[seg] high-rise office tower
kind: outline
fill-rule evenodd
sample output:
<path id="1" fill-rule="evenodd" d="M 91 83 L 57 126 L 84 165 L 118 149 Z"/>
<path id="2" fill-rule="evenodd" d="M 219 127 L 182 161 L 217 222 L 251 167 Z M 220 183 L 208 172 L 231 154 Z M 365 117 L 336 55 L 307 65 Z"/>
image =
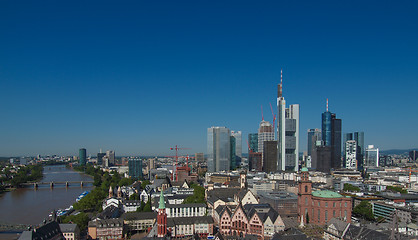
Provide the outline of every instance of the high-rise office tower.
<path id="1" fill-rule="evenodd" d="M 87 159 L 86 149 L 85 148 L 81 148 L 80 150 L 79 148 L 79 165 L 86 165 Z"/>
<path id="2" fill-rule="evenodd" d="M 235 140 L 234 149 L 235 147 L 235 167 L 236 167 L 240 166 L 242 159 L 242 132 L 240 131 L 231 131 L 231 136 L 233 136 Z M 232 159 L 232 156 L 231 157 Z"/>
<path id="3" fill-rule="evenodd" d="M 320 144 L 314 148 L 312 152 L 312 169 L 314 169 L 321 172 L 330 173 L 331 166 L 332 162 L 332 150 L 331 146 L 325 146 L 319 141 L 316 143 Z"/>
<path id="4" fill-rule="evenodd" d="M 234 170 L 236 167 L 236 140 L 234 136 L 230 136 L 230 170 Z"/>
<path id="5" fill-rule="evenodd" d="M 260 123 L 258 133 L 258 152 L 264 153 L 263 152 L 264 148 L 263 147 L 264 142 L 274 140 L 274 136 L 273 127 L 270 122 L 262 120 Z"/>
<path id="6" fill-rule="evenodd" d="M 142 171 L 143 167 L 142 160 L 138 158 L 134 158 L 136 159 L 129 159 L 128 163 L 129 175 L 130 177 L 138 179 L 142 179 L 143 177 L 143 173 Z"/>
<path id="7" fill-rule="evenodd" d="M 265 141 L 264 143 L 263 160 L 263 164 L 262 168 L 264 172 L 268 173 L 277 171 L 277 141 Z"/>
<path id="8" fill-rule="evenodd" d="M 106 151 L 106 156 L 108 157 L 109 165 L 110 166 L 112 166 L 116 164 L 115 157 L 115 152 L 110 150 L 108 151 Z"/>
<path id="9" fill-rule="evenodd" d="M 106 156 L 106 153 L 99 152 L 98 154 L 97 152 L 97 165 L 103 165 L 103 157 Z"/>
<path id="10" fill-rule="evenodd" d="M 348 169 L 357 169 L 357 164 L 358 160 L 357 159 L 358 154 L 357 153 L 357 142 L 354 140 L 349 140 L 343 145 L 345 145 L 344 156 L 345 154 L 344 162 L 345 160 L 344 167 Z"/>
<path id="11" fill-rule="evenodd" d="M 230 168 L 230 130 L 225 127 L 212 127 L 207 129 L 207 151 L 208 157 L 207 161 L 208 165 L 208 172 L 228 171 Z"/>
<path id="12" fill-rule="evenodd" d="M 362 170 L 364 155 L 365 148 L 364 147 L 364 132 L 355 132 L 353 133 L 345 133 L 343 138 L 343 142 L 344 148 L 343 146 L 344 154 L 344 164 L 347 162 L 346 159 L 347 158 L 345 148 L 346 150 L 346 142 L 350 140 L 352 140 L 356 141 L 356 153 L 357 165 L 357 169 Z M 343 166 L 346 167 L 346 165 Z"/>
<path id="13" fill-rule="evenodd" d="M 248 141 L 249 149 L 249 153 L 252 152 L 258 152 L 258 133 L 252 133 L 248 134 Z"/>
<path id="14" fill-rule="evenodd" d="M 322 140 L 324 141 L 324 145 L 331 147 L 331 168 L 336 169 L 341 168 L 341 140 L 342 120 L 336 118 L 336 114 L 332 113 L 328 111 L 328 98 L 327 103 L 326 112 L 322 113 Z"/>
<path id="15" fill-rule="evenodd" d="M 365 157 L 364 166 L 367 167 L 378 167 L 379 165 L 379 149 L 374 147 L 374 145 L 368 145 L 368 147 L 365 151 Z"/>
<path id="16" fill-rule="evenodd" d="M 278 146 L 277 161 L 277 169 L 283 171 L 287 170 L 298 171 L 299 163 L 299 106 L 298 104 L 289 105 L 289 108 L 286 108 L 286 103 L 284 98 L 282 95 L 282 83 L 283 85 L 282 76 L 282 70 L 281 73 L 281 81 L 278 87 L 277 108 L 278 106 L 277 131 Z"/>
<path id="17" fill-rule="evenodd" d="M 318 141 L 322 140 L 321 130 L 317 128 L 313 129 L 308 129 L 308 137 L 307 154 L 308 156 L 312 156 L 312 151 L 315 146 L 316 141 Z"/>
<path id="18" fill-rule="evenodd" d="M 231 137 L 232 135 L 235 139 L 235 142 L 236 156 L 239 156 L 237 157 L 242 158 L 242 132 L 240 131 L 231 131 Z"/>
<path id="19" fill-rule="evenodd" d="M 150 157 L 148 166 L 149 170 L 154 169 L 156 168 L 155 164 L 156 160 L 157 159 L 151 158 Z"/>

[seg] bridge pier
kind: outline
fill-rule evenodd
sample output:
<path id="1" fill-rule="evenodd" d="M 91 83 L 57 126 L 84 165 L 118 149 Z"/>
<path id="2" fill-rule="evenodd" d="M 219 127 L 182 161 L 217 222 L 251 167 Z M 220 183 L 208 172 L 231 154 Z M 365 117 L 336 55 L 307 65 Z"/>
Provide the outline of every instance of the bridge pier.
<path id="1" fill-rule="evenodd" d="M 80 185 L 81 183 L 81 187 L 83 187 L 83 181 L 81 181 Z"/>
<path id="2" fill-rule="evenodd" d="M 69 186 L 69 182 L 67 180 L 66 184 L 66 188 L 70 187 Z"/>
<path id="3" fill-rule="evenodd" d="M 34 189 L 38 189 L 38 184 L 36 183 L 34 183 Z"/>
<path id="4" fill-rule="evenodd" d="M 54 183 L 52 182 L 50 182 L 50 188 L 53 188 L 54 187 Z"/>

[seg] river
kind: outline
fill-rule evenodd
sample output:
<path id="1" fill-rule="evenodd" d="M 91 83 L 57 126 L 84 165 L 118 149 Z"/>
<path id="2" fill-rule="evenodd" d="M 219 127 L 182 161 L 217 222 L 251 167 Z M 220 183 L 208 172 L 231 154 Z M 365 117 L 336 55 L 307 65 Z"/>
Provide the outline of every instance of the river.
<path id="1" fill-rule="evenodd" d="M 54 210 L 67 208 L 74 203 L 76 198 L 84 191 L 90 191 L 93 187 L 91 183 L 88 183 L 81 187 L 79 182 L 78 184 L 73 183 L 68 188 L 61 184 L 57 184 L 52 188 L 48 185 L 40 185 L 38 189 L 34 189 L 33 186 L 17 189 L 13 191 L 0 194 L 0 224 L 18 224 L 37 225 L 41 223 L 44 219 L 48 217 L 49 213 Z M 39 182 L 45 182 L 88 181 L 92 181 L 91 177 L 85 174 L 77 172 L 62 165 L 57 165 L 53 166 L 44 166 L 43 179 Z"/>

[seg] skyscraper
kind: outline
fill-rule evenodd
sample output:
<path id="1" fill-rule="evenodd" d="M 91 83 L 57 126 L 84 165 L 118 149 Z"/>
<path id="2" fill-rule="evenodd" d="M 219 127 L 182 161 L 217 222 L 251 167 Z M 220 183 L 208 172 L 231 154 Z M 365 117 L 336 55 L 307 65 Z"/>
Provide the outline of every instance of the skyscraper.
<path id="1" fill-rule="evenodd" d="M 308 156 L 312 156 L 312 151 L 315 146 L 316 141 L 318 141 L 322 140 L 321 130 L 317 128 L 313 129 L 308 129 L 308 137 L 307 154 Z"/>
<path id="2" fill-rule="evenodd" d="M 231 137 L 232 135 L 235 139 L 236 144 L 235 145 L 236 152 L 236 156 L 239 156 L 237 157 L 242 158 L 242 132 L 240 131 L 231 131 Z"/>
<path id="3" fill-rule="evenodd" d="M 208 160 L 207 158 L 208 166 L 208 172 L 216 172 L 225 170 L 226 171 L 230 169 L 230 130 L 225 127 L 212 127 L 207 129 L 207 146 Z"/>
<path id="4" fill-rule="evenodd" d="M 79 148 L 79 165 L 86 165 L 87 159 L 86 161 L 86 157 L 87 155 L 86 150 L 85 148 L 81 148 L 80 150 Z"/>
<path id="5" fill-rule="evenodd" d="M 274 136 L 273 127 L 270 122 L 262 120 L 260 123 L 258 133 L 258 150 L 257 152 L 263 153 L 264 148 L 263 147 L 264 142 L 274 140 Z"/>
<path id="6" fill-rule="evenodd" d="M 344 148 L 343 146 L 344 154 L 344 167 L 346 167 L 345 163 L 347 162 L 346 160 L 347 158 L 345 148 L 346 150 L 346 145 L 347 141 L 354 140 L 356 143 L 356 150 L 357 168 L 358 170 L 362 170 L 363 165 L 364 153 L 365 148 L 364 147 L 364 132 L 356 132 L 352 133 L 345 133 L 343 138 L 343 142 Z"/>
<path id="7" fill-rule="evenodd" d="M 236 167 L 236 140 L 234 136 L 230 136 L 230 170 L 234 170 Z"/>
<path id="8" fill-rule="evenodd" d="M 284 171 L 287 170 L 298 171 L 299 163 L 298 159 L 299 155 L 299 105 L 297 104 L 290 105 L 289 108 L 286 108 L 286 103 L 284 98 L 282 95 L 282 70 L 281 72 L 281 81 L 278 87 L 278 92 L 277 105 L 278 109 L 277 130 L 278 145 L 277 162 L 278 168 L 276 169 Z"/>
<path id="9" fill-rule="evenodd" d="M 264 144 L 263 164 L 262 168 L 264 172 L 268 173 L 277 171 L 277 141 L 265 141 Z"/>
<path id="10" fill-rule="evenodd" d="M 231 131 L 231 136 L 234 137 L 235 141 L 234 145 L 235 151 L 235 156 L 232 156 L 231 154 L 231 158 L 234 157 L 235 167 L 237 167 L 241 164 L 242 156 L 242 132 L 240 131 Z"/>
<path id="11" fill-rule="evenodd" d="M 365 151 L 365 157 L 364 166 L 367 167 L 378 167 L 379 165 L 379 149 L 374 147 L 374 145 L 368 145 L 368 147 Z"/>
<path id="12" fill-rule="evenodd" d="M 98 154 L 97 152 L 97 165 L 103 165 L 103 157 L 106 156 L 106 153 L 99 152 Z"/>
<path id="13" fill-rule="evenodd" d="M 357 151 L 357 142 L 354 140 L 349 140 L 343 145 L 345 145 L 344 156 L 345 154 L 344 162 L 345 160 L 344 164 L 345 168 L 350 169 L 357 169 L 357 161 L 358 163 L 357 156 L 358 156 Z"/>
<path id="14" fill-rule="evenodd" d="M 332 113 L 328 111 L 328 98 L 327 103 L 326 112 L 322 113 L 322 139 L 324 142 L 324 146 L 328 146 L 331 147 L 331 168 L 337 169 L 341 168 L 341 138 L 342 120 L 336 118 L 336 114 Z"/>
<path id="15" fill-rule="evenodd" d="M 248 138 L 249 152 L 258 152 L 258 133 L 250 133 L 249 135 L 248 133 Z"/>
<path id="16" fill-rule="evenodd" d="M 109 165 L 110 166 L 112 166 L 116 164 L 115 157 L 115 152 L 110 150 L 108 151 L 106 151 L 106 156 L 108 157 Z"/>
<path id="17" fill-rule="evenodd" d="M 129 176 L 133 178 L 140 179 L 144 178 L 143 177 L 143 173 L 142 171 L 143 167 L 143 163 L 141 159 L 137 158 L 133 159 L 129 159 L 128 164 L 129 172 Z"/>

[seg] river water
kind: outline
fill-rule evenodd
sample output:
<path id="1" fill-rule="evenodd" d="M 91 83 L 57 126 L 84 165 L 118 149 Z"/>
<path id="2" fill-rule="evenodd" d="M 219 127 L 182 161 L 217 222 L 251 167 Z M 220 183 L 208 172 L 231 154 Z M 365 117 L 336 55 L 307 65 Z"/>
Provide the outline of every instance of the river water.
<path id="1" fill-rule="evenodd" d="M 85 184 L 82 188 L 79 183 L 77 184 L 73 183 L 68 188 L 63 184 L 57 184 L 52 188 L 48 185 L 40 185 L 37 190 L 30 186 L 1 194 L 0 195 L 0 224 L 8 223 L 9 224 L 22 224 L 37 225 L 41 223 L 44 219 L 48 217 L 49 213 L 54 210 L 67 208 L 74 203 L 76 198 L 84 191 L 89 191 L 93 188 L 91 183 Z M 43 171 L 44 177 L 40 182 L 45 182 L 88 181 L 92 181 L 91 177 L 85 174 L 77 172 L 65 167 L 64 165 L 56 165 L 54 166 L 45 166 Z"/>

